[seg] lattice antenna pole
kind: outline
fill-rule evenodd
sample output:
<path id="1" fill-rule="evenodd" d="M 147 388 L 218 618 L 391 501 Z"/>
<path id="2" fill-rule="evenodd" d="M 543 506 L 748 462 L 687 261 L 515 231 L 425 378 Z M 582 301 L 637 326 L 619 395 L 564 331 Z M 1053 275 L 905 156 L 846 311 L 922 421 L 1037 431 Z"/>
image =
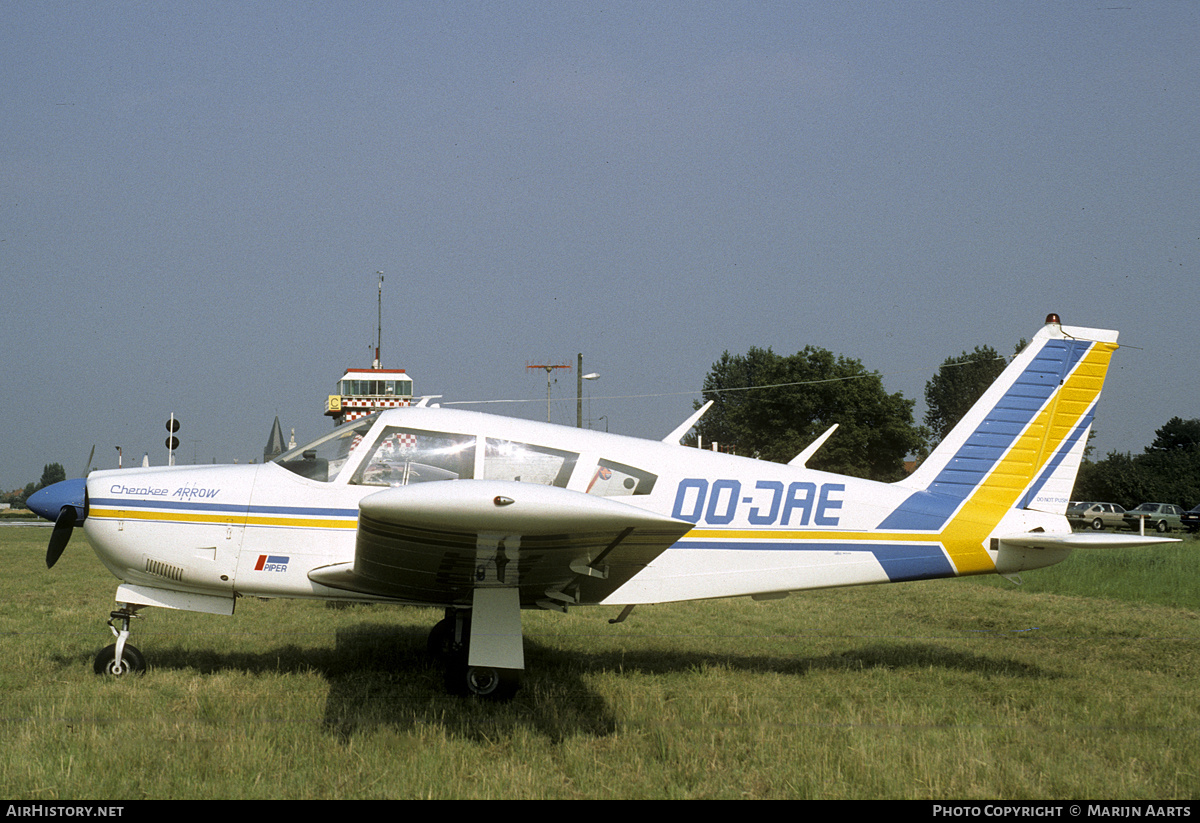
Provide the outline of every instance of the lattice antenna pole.
<path id="1" fill-rule="evenodd" d="M 377 338 L 373 368 L 378 369 L 382 369 L 381 354 L 382 320 L 382 287 L 384 280 L 384 274 L 380 271 L 376 271 L 379 278 L 378 288 L 377 309 Z"/>
<path id="2" fill-rule="evenodd" d="M 530 370 L 535 369 L 541 369 L 546 371 L 547 377 L 547 417 L 546 422 L 551 422 L 551 395 L 552 375 L 554 370 L 561 369 L 571 370 L 571 366 L 569 363 L 551 364 L 532 364 L 527 362 L 526 368 Z"/>

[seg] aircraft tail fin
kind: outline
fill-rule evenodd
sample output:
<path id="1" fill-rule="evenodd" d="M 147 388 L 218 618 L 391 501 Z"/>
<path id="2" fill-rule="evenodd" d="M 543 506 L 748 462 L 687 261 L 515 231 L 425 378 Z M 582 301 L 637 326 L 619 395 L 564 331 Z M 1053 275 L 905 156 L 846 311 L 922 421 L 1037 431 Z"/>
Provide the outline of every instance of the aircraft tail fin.
<path id="1" fill-rule="evenodd" d="M 914 494 L 885 520 L 882 527 L 900 529 L 939 529 L 970 499 L 979 513 L 996 523 L 1011 507 L 1060 514 L 1065 513 L 1090 431 L 1095 407 L 1117 339 L 1116 331 L 1063 326 L 1056 315 L 1050 315 L 1043 327 L 916 471 L 896 485 L 913 489 Z"/>

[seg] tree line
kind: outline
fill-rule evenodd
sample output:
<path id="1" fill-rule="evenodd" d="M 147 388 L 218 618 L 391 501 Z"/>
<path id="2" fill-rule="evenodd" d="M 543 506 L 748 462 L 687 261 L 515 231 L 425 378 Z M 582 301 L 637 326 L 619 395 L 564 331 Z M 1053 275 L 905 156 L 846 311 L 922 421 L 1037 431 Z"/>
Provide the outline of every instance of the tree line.
<path id="1" fill-rule="evenodd" d="M 9 503 L 14 508 L 26 508 L 26 500 L 33 494 L 40 489 L 66 479 L 65 471 L 61 464 L 53 463 L 44 466 L 42 476 L 38 482 L 29 482 L 24 488 L 0 493 L 0 503 Z"/>
<path id="2" fill-rule="evenodd" d="M 688 437 L 690 445 L 717 443 L 722 450 L 786 464 L 836 422 L 840 428 L 807 463 L 810 468 L 886 482 L 902 478 L 906 471 L 905 461 L 920 462 L 945 436 L 1007 366 L 1007 360 L 987 345 L 946 359 L 925 386 L 926 412 L 922 426 L 913 421 L 915 402 L 898 393 L 887 394 L 878 372 L 868 371 L 861 362 L 811 345 L 790 356 L 754 347 L 741 356 L 724 352 L 705 377 L 702 395 L 715 403 Z M 1110 452 L 1101 462 L 1084 457 L 1073 495 L 1073 499 L 1119 503 L 1128 509 L 1147 501 L 1181 504 L 1187 507 L 1200 503 L 1200 419 L 1173 418 L 1156 431 L 1155 440 L 1140 454 Z M 45 464 L 40 480 L 15 491 L 0 493 L 0 501 L 22 509 L 33 492 L 67 478 L 61 463 Z M 1027 344 L 1021 339 L 1014 348 L 1014 356 Z"/>
<path id="3" fill-rule="evenodd" d="M 1154 440 L 1139 454 L 1111 452 L 1102 460 L 1096 462 L 1086 461 L 1082 464 L 1075 488 L 1074 499 L 1117 503 L 1128 509 L 1145 502 L 1172 503 L 1189 508 L 1200 503 L 1200 419 L 1185 419 L 1174 417 L 1157 430 Z"/>
<path id="4" fill-rule="evenodd" d="M 927 410 L 923 426 L 914 421 L 915 401 L 885 390 L 879 373 L 867 370 L 859 360 L 837 355 L 823 348 L 808 346 L 793 355 L 779 355 L 771 349 L 751 348 L 744 356 L 725 352 L 705 377 L 701 394 L 714 405 L 696 426 L 690 442 L 703 444 L 717 443 L 720 449 L 775 462 L 788 462 L 833 424 L 840 428 L 807 463 L 810 468 L 887 482 L 904 477 L 906 459 L 922 460 L 1006 367 L 1006 360 L 986 345 L 947 359 L 925 387 Z"/>
<path id="5" fill-rule="evenodd" d="M 770 349 L 753 348 L 738 356 L 725 351 L 703 380 L 702 396 L 714 404 L 693 430 L 688 442 L 706 447 L 715 442 L 721 450 L 786 464 L 835 423 L 840 427 L 806 464 L 811 468 L 886 482 L 904 477 L 906 460 L 915 465 L 934 449 L 1007 366 L 1009 360 L 987 345 L 947 358 L 925 386 L 926 413 L 921 426 L 914 421 L 914 401 L 885 390 L 879 373 L 867 370 L 861 362 L 811 345 L 792 355 L 781 355 Z M 1159 429 L 1154 442 L 1138 455 L 1111 453 L 1102 461 L 1091 462 L 1088 449 L 1077 480 L 1074 498 L 1118 503 L 1128 508 L 1149 501 L 1191 505 L 1200 502 L 1200 421 L 1175 418 Z M 1014 346 L 1014 356 L 1026 346 L 1024 338 Z"/>

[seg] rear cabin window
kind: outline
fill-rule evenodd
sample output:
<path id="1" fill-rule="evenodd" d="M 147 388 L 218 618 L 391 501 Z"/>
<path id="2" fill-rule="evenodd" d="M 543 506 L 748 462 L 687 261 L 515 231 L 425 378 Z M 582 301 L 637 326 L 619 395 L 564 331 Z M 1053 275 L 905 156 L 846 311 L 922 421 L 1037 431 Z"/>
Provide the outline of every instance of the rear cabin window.
<path id="1" fill-rule="evenodd" d="M 598 463 L 587 489 L 587 493 L 606 497 L 650 494 L 657 479 L 657 475 L 626 465 L 601 459 Z"/>
<path id="2" fill-rule="evenodd" d="M 483 471 L 484 479 L 524 482 L 565 488 L 578 458 L 578 454 L 512 441 L 486 438 Z"/>

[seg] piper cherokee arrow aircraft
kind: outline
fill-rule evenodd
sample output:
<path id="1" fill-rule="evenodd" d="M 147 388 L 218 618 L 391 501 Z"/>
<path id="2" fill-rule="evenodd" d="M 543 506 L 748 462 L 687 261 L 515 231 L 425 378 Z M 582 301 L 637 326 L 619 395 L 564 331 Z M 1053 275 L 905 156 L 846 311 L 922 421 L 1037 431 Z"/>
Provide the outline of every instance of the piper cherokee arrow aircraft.
<path id="1" fill-rule="evenodd" d="M 903 481 L 887 484 L 811 470 L 805 464 L 824 436 L 787 465 L 683 447 L 678 442 L 704 411 L 700 410 L 660 442 L 439 407 L 412 407 L 381 411 L 259 465 L 116 469 L 54 484 L 29 498 L 31 509 L 55 522 L 46 560 L 53 567 L 76 526 L 82 526 L 100 561 L 120 580 L 109 625 L 117 641 L 97 654 L 95 671 L 121 676 L 145 671 L 144 655 L 128 642 L 131 618 L 147 606 L 233 615 L 238 597 L 284 597 L 433 606 L 446 610 L 429 635 L 429 649 L 443 659 L 452 691 L 504 698 L 515 693 L 524 664 L 520 610 L 595 605 L 624 606 L 620 620 L 637 604 L 744 596 L 767 599 L 809 589 L 995 573 L 1009 575 L 1063 561 L 1074 548 L 1147 545 L 1169 541 L 1136 535 L 1073 534 L 1064 515 L 1118 333 L 1063 325 L 1051 314 L 1045 325 L 924 463 Z"/>

